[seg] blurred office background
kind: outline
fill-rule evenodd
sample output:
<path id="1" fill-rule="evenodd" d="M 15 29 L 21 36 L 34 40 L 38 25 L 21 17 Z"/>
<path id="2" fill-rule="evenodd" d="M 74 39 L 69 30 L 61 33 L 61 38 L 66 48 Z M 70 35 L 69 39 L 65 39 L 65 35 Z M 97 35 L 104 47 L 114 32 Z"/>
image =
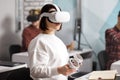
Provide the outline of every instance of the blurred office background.
<path id="1" fill-rule="evenodd" d="M 82 49 L 87 48 L 92 49 L 94 57 L 93 56 L 93 60 L 97 62 L 97 55 L 100 51 L 105 49 L 105 43 L 104 34 L 106 29 L 109 28 L 113 27 L 116 23 L 117 21 L 117 15 L 120 9 L 120 0 L 0 0 L 0 60 L 10 60 L 9 49 L 10 46 L 14 44 L 18 44 L 21 45 L 21 35 L 23 30 L 29 23 L 25 20 L 28 13 L 28 10 L 32 8 L 41 8 L 44 4 L 49 3 L 54 3 L 58 5 L 62 10 L 69 11 L 69 12 L 71 16 L 70 22 L 63 24 L 63 26 L 62 30 L 56 33 L 63 41 L 65 44 L 69 44 L 71 41 L 75 40 L 75 47 L 77 50 L 79 46 L 80 48 L 78 49 Z M 80 28 L 80 31 L 77 29 Z"/>

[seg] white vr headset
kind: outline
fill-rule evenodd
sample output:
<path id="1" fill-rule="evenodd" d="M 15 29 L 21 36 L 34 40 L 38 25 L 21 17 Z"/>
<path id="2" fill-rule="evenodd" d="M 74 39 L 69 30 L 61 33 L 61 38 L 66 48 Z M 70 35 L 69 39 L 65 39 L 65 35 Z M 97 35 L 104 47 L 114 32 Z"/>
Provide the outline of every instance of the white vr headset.
<path id="1" fill-rule="evenodd" d="M 48 19 L 52 22 L 57 23 L 61 23 L 68 22 L 70 19 L 70 14 L 68 12 L 64 11 L 60 11 L 60 9 L 56 6 L 58 5 L 53 4 L 52 3 L 53 7 L 54 5 L 57 10 L 58 11 L 49 13 L 45 12 L 41 14 L 40 19 L 43 17 L 48 17 Z"/>

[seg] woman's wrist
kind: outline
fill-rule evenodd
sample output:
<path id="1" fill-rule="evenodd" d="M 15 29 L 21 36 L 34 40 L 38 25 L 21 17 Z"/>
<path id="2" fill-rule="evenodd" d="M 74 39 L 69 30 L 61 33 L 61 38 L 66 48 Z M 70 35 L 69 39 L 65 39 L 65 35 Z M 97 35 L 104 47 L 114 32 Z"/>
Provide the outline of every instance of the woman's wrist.
<path id="1" fill-rule="evenodd" d="M 61 73 L 61 68 L 59 67 L 58 66 L 57 70 L 60 75 Z"/>

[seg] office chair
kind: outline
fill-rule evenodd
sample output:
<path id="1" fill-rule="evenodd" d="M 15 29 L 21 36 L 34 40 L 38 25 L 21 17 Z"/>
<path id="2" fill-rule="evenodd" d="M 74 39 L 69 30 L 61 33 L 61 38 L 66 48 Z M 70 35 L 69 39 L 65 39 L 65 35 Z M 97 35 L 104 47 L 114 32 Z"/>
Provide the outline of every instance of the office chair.
<path id="1" fill-rule="evenodd" d="M 13 54 L 15 53 L 19 53 L 21 50 L 21 46 L 18 44 L 14 44 L 9 47 L 10 59 L 11 60 Z"/>
<path id="2" fill-rule="evenodd" d="M 105 66 L 107 62 L 107 55 L 105 50 L 103 50 L 99 52 L 98 55 L 98 59 L 101 71 L 102 70 L 106 70 L 106 66 Z"/>
<path id="3" fill-rule="evenodd" d="M 29 68 L 24 68 L 26 67 L 18 69 L 17 69 L 10 72 L 6 80 L 33 80 L 30 76 L 30 72 Z"/>

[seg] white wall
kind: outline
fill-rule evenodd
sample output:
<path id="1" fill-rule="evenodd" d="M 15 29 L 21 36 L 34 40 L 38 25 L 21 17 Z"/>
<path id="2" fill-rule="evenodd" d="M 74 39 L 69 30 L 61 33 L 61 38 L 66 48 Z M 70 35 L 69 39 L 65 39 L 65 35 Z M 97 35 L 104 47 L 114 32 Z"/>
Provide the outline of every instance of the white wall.
<path id="1" fill-rule="evenodd" d="M 71 43 L 73 40 L 73 36 L 75 25 L 75 20 L 77 16 L 77 10 L 76 12 L 77 6 L 77 1 L 75 0 L 53 0 L 55 4 L 57 4 L 62 10 L 63 11 L 68 11 L 70 13 L 70 17 L 71 17 L 69 22 L 65 23 L 62 24 L 62 30 L 61 30 L 57 32 L 57 36 L 61 38 L 66 45 Z"/>
<path id="2" fill-rule="evenodd" d="M 120 9 L 120 6 L 119 2 L 120 4 L 119 0 L 82 0 L 82 26 L 83 30 L 82 30 L 87 39 L 89 43 L 92 47 L 95 52 L 97 53 L 102 50 L 105 49 L 105 42 L 104 37 L 106 36 L 104 36 L 106 28 L 110 28 L 114 26 L 116 23 L 117 19 L 117 15 Z M 81 39 L 84 40 L 84 38 Z M 112 22 L 112 26 L 111 24 Z"/>
<path id="3" fill-rule="evenodd" d="M 101 50 L 105 50 L 105 31 L 107 28 L 111 28 L 115 26 L 113 25 L 116 25 L 118 12 L 120 11 L 120 0 L 82 0 L 82 36 L 81 40 L 82 38 L 81 42 L 85 44 L 86 44 L 91 47 L 94 52 L 94 57 L 92 58 L 96 61 L 98 61 L 97 55 Z M 83 35 L 84 33 L 84 37 Z M 86 37 L 86 41 L 85 39 Z"/>
<path id="4" fill-rule="evenodd" d="M 15 30 L 16 29 L 15 26 L 16 28 L 15 23 L 15 0 L 0 0 L 0 60 L 9 60 L 9 46 L 12 44 L 19 44 L 20 43 L 20 39 L 19 34 L 21 33 L 16 33 Z"/>

